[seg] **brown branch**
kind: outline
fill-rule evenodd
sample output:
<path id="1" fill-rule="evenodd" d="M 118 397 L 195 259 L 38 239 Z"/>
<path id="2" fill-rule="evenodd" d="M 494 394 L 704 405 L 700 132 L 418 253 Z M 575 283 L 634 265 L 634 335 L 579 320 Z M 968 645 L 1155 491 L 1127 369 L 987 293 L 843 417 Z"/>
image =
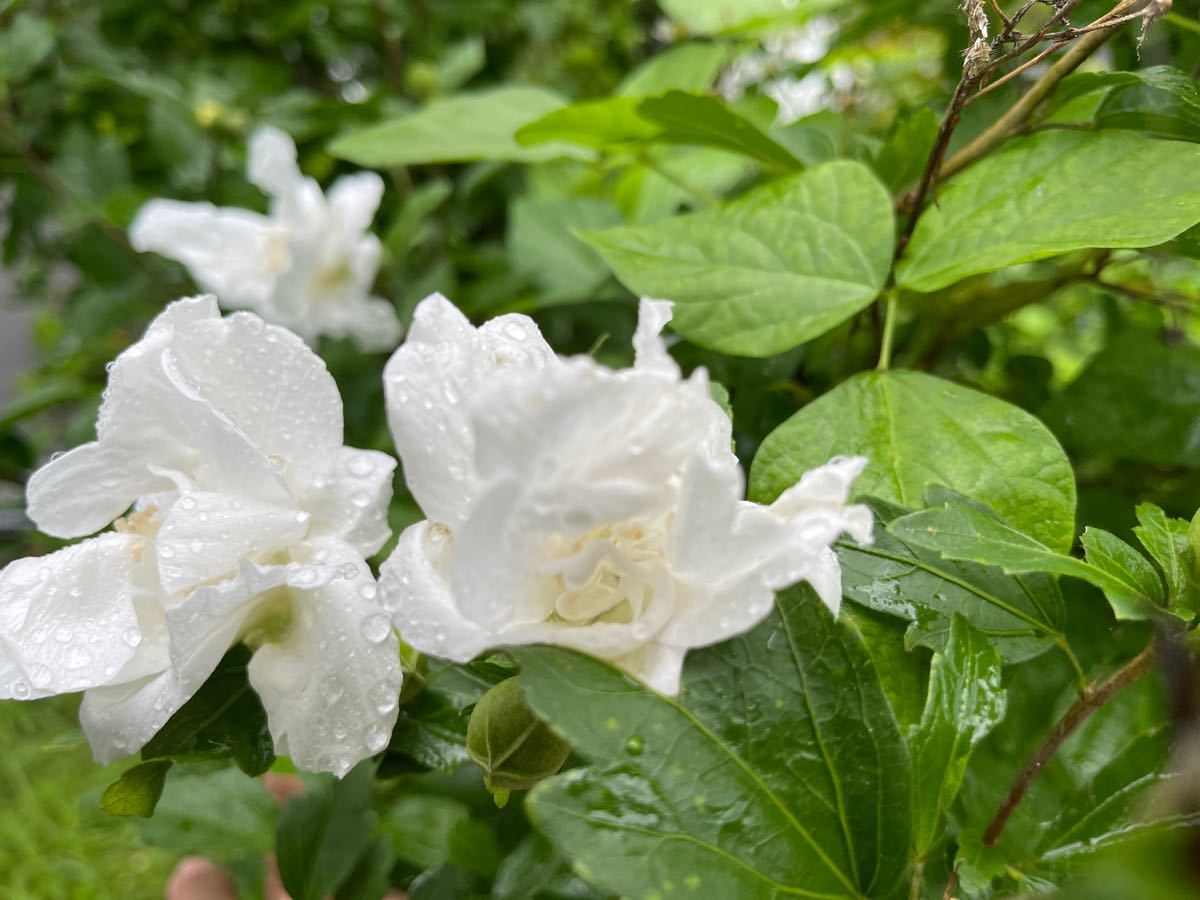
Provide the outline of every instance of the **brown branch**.
<path id="1" fill-rule="evenodd" d="M 1150 671 L 1155 661 L 1155 647 L 1153 643 L 1105 680 L 1093 682 L 1057 723 L 1042 744 L 1021 770 L 983 835 L 984 846 L 995 846 L 1011 816 L 1034 780 L 1070 735 L 1076 731 L 1092 714 L 1119 692 Z"/>
<path id="2" fill-rule="evenodd" d="M 998 120 L 984 132 L 948 159 L 943 167 L 942 176 L 947 179 L 970 165 L 1025 127 L 1037 107 L 1050 96 L 1064 78 L 1073 72 L 1105 43 L 1119 26 L 1087 33 L 1047 70 L 1029 90 Z"/>
<path id="3" fill-rule="evenodd" d="M 952 869 L 943 893 L 943 900 L 953 900 L 958 878 L 958 870 L 957 865 Z"/>
<path id="4" fill-rule="evenodd" d="M 920 181 L 908 205 L 908 215 L 905 226 L 898 239 L 894 256 L 895 262 L 900 259 L 912 237 L 929 193 L 939 177 L 952 135 L 961 118 L 961 114 L 971 90 L 978 84 L 978 76 L 970 76 L 965 70 L 943 117 L 933 149 L 928 159 Z"/>

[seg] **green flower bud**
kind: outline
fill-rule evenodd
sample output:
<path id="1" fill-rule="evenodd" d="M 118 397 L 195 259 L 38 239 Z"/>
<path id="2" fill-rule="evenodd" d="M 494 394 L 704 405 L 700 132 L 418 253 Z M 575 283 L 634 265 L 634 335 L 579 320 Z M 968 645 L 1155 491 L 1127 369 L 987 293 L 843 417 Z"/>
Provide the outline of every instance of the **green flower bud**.
<path id="1" fill-rule="evenodd" d="M 491 688 L 476 704 L 468 725 L 467 750 L 484 775 L 485 783 L 493 793 L 502 796 L 511 790 L 527 789 L 559 771 L 570 751 L 570 746 L 537 717 L 528 704 L 520 686 L 518 678 L 512 677 Z"/>

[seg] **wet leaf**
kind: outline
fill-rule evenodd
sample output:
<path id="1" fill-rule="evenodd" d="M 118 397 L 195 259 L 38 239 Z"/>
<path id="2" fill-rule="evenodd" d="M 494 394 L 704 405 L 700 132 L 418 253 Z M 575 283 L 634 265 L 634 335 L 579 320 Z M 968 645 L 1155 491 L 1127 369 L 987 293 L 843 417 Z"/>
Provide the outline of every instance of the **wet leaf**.
<path id="1" fill-rule="evenodd" d="M 1119 131 L 1093 133 L 1053 130 L 1013 140 L 954 178 L 939 191 L 938 203 L 925 210 L 897 272 L 898 284 L 913 291 L 932 292 L 970 276 L 1086 248 L 1139 248 L 1163 243 L 1200 221 L 1200 185 L 1192 175 L 1200 164 L 1200 148 L 1190 143 L 1161 140 Z M 1122 191 L 1127 184 L 1138 184 L 1137 192 Z M 1110 201 L 1119 192 L 1121 203 Z"/>
<path id="2" fill-rule="evenodd" d="M 774 182 L 722 207 L 641 226 L 631 226 L 580 235 L 597 250 L 622 283 L 638 295 L 672 298 L 676 302 L 673 329 L 698 344 L 731 353 L 760 357 L 777 353 L 824 333 L 869 304 L 881 290 L 888 270 L 893 229 L 890 200 L 882 186 L 864 166 L 844 161 L 820 166 L 796 177 Z"/>
<path id="3" fill-rule="evenodd" d="M 942 836 L 944 815 L 953 802 L 961 785 L 972 750 L 1004 716 L 1007 696 L 1001 685 L 1001 658 L 986 639 L 960 616 L 954 616 L 945 649 L 933 657 L 925 709 L 921 721 L 909 738 L 913 772 L 913 842 L 917 858 L 922 859 Z"/>
<path id="4" fill-rule="evenodd" d="M 125 771 L 118 780 L 109 785 L 100 798 L 100 806 L 108 814 L 118 816 L 138 816 L 146 818 L 152 816 L 163 791 L 167 774 L 173 763 L 169 760 L 157 760 L 139 764 Z"/>
<path id="5" fill-rule="evenodd" d="M 1069 549 L 1074 537 L 1075 483 L 1070 463 L 1056 440 L 1036 418 L 1008 403 L 920 372 L 891 371 L 859 374 L 810 403 L 768 436 L 753 463 L 750 481 L 751 499 L 769 503 L 804 474 L 836 455 L 864 455 L 870 462 L 853 487 L 857 497 L 876 496 L 910 508 L 920 508 L 930 485 L 939 485 L 986 503 L 1007 519 L 1055 549 Z"/>
<path id="6" fill-rule="evenodd" d="M 1054 644 L 1062 630 L 1065 614 L 1061 593 L 1052 577 L 1042 574 L 1010 576 L 998 568 L 945 559 L 938 552 L 902 540 L 885 527 L 908 510 L 874 499 L 868 501 L 877 518 L 874 544 L 864 548 L 848 542 L 837 546 L 845 596 L 858 604 L 911 622 L 906 641 L 941 651 L 949 640 L 952 617 L 961 615 L 996 648 L 1005 663 L 1023 662 L 1044 652 Z"/>
<path id="7" fill-rule="evenodd" d="M 809 588 L 796 588 L 779 596 L 777 612 L 746 636 L 689 655 L 682 694 L 677 701 L 650 692 L 608 664 L 564 649 L 533 647 L 514 651 L 522 667 L 521 681 L 533 707 L 593 763 L 546 781 L 532 792 L 528 806 L 539 829 L 575 861 L 576 870 L 604 889 L 632 896 L 678 889 L 715 897 L 763 898 L 794 894 L 832 897 L 883 896 L 894 890 L 905 870 L 910 818 L 907 753 L 868 656 L 850 625 L 835 623 Z"/>

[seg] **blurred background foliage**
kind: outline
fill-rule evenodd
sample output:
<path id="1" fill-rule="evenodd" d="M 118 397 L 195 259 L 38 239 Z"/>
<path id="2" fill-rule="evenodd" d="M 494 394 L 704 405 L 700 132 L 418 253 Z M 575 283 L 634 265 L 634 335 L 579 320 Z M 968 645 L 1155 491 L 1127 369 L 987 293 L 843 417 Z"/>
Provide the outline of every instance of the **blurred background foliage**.
<path id="1" fill-rule="evenodd" d="M 503 85 L 535 85 L 571 102 L 663 87 L 711 88 L 729 65 L 822 7 L 831 30 L 813 57 L 765 75 L 811 79 L 818 100 L 786 122 L 765 90 L 751 86 L 731 102 L 806 163 L 842 157 L 865 161 L 897 195 L 917 179 L 960 65 L 967 28 L 954 0 L 879 0 L 812 4 L 748 3 L 762 14 L 730 23 L 711 0 L 342 0 L 336 3 L 253 0 L 0 0 L 0 302 L 7 346 L 27 342 L 32 363 L 26 372 L 3 371 L 8 390 L 0 415 L 0 562 L 52 550 L 54 542 L 29 530 L 22 514 L 23 480 L 49 453 L 90 439 L 108 362 L 133 341 L 168 300 L 196 291 L 180 266 L 130 249 L 124 231 L 142 202 L 157 196 L 263 209 L 266 201 L 244 178 L 246 137 L 260 122 L 278 125 L 298 140 L 303 170 L 323 182 L 354 167 L 329 153 L 336 138 L 465 92 Z M 897 363 L 982 388 L 1042 416 L 1071 452 L 1080 484 L 1080 522 L 1128 532 L 1136 503 L 1147 499 L 1190 519 L 1200 499 L 1200 237 L 1189 233 L 1171 247 L 1106 255 L 1102 261 L 1082 255 L 1003 270 L 906 302 Z M 569 158 L 448 162 L 423 160 L 383 170 L 389 186 L 374 227 L 387 248 L 378 288 L 405 315 L 428 292 L 442 291 L 476 319 L 518 309 L 535 316 L 555 348 L 624 362 L 634 321 L 633 298 L 569 229 L 654 220 L 741 192 L 763 178 L 755 164 L 711 147 L 660 146 Z M 171 780 L 156 817 L 140 827 L 102 817 L 95 796 L 114 773 L 94 766 L 73 723 L 73 700 L 0 705 L 0 886 L 9 898 L 156 897 L 175 858 L 198 851 L 232 865 L 248 897 L 261 889 L 261 854 L 270 848 L 277 812 L 261 785 L 228 770 L 201 768 Z M 524 822 L 519 803 L 497 811 L 473 772 L 450 775 L 401 771 L 381 797 L 382 827 L 412 897 L 587 897 L 593 894 Z M 868 312 L 816 340 L 768 360 L 729 357 L 680 342 L 673 352 L 686 367 L 706 365 L 731 396 L 738 452 L 747 464 L 762 438 L 800 406 L 875 361 L 876 340 Z M 391 450 L 382 412 L 381 356 L 364 356 L 345 342 L 320 345 L 345 399 L 347 444 Z M 1120 70 L 1166 64 L 1189 69 L 1200 57 L 1196 4 L 1180 2 L 1138 50 L 1136 30 L 1123 33 L 1098 58 L 1099 65 Z M 977 135 L 1021 92 L 1020 80 L 970 107 L 955 142 Z M 410 499 L 398 492 L 392 516 L 396 529 L 419 517 Z M 1093 115 L 1086 96 L 1055 113 L 1066 123 Z M 427 756 L 457 752 L 424 732 L 411 736 Z M 1087 1 L 1077 18 L 1087 21 L 1111 5 Z M 212 821 L 213 797 L 240 813 Z M 443 146 L 473 123 L 448 121 Z M 462 684 L 420 702 L 465 696 Z M 671 65 L 646 65 L 689 46 Z"/>

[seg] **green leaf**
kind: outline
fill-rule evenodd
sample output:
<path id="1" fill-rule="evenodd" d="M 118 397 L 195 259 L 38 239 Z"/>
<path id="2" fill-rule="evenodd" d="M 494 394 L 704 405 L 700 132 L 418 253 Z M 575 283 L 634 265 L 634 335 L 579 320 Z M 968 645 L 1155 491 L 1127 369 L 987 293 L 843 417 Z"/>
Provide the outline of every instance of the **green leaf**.
<path id="1" fill-rule="evenodd" d="M 729 56 L 729 50 L 724 44 L 692 42 L 676 45 L 656 55 L 631 72 L 616 89 L 616 96 L 635 97 L 654 95 L 672 89 L 688 91 L 704 91 L 710 87 Z"/>
<path id="2" fill-rule="evenodd" d="M 56 42 L 56 32 L 54 24 L 48 20 L 27 12 L 20 12 L 0 33 L 0 89 L 23 80 L 33 72 L 41 62 L 47 58 L 54 49 Z"/>
<path id="3" fill-rule="evenodd" d="M 904 541 L 936 551 L 946 558 L 996 566 L 1011 574 L 1042 572 L 1079 578 L 1101 589 L 1119 618 L 1145 618 L 1149 612 L 1146 604 L 1161 605 L 1161 584 L 1150 565 L 1131 548 L 1109 533 L 1090 528 L 1085 531 L 1082 542 L 1088 553 L 1087 562 L 1056 552 L 986 510 L 973 506 L 958 504 L 923 510 L 894 520 L 888 527 L 889 531 Z"/>
<path id="4" fill-rule="evenodd" d="M 609 227 L 622 221 L 620 211 L 608 201 L 582 197 L 543 199 L 524 196 L 515 200 L 510 208 L 507 238 L 508 257 L 514 270 L 533 279 L 541 289 L 540 302 L 544 304 L 568 302 L 587 299 L 609 279 L 608 269 L 594 251 L 574 235 L 575 231 Z"/>
<path id="5" fill-rule="evenodd" d="M 933 657 L 925 709 L 920 724 L 909 738 L 913 777 L 913 842 L 917 858 L 921 860 L 942 836 L 943 817 L 953 802 L 961 785 L 972 750 L 1005 715 L 1006 695 L 1001 685 L 1001 659 L 983 635 L 969 626 L 964 618 L 956 615 L 952 620 L 950 636 L 943 651 Z"/>
<path id="6" fill-rule="evenodd" d="M 878 499 L 867 499 L 878 521 L 873 545 L 861 547 L 848 542 L 837 546 L 845 597 L 860 605 L 911 622 L 905 641 L 943 651 L 949 639 L 953 617 L 959 613 L 996 648 L 1005 663 L 1023 662 L 1044 652 L 1060 638 L 1065 616 L 1063 599 L 1054 579 L 1042 573 L 1013 577 L 996 568 L 944 559 L 937 551 L 904 542 L 884 526 L 908 511 Z"/>
<path id="7" fill-rule="evenodd" d="M 1043 831 L 1039 850 L 1042 861 L 1061 861 L 1073 856 L 1091 854 L 1099 845 L 1110 843 L 1129 828 L 1129 821 L 1140 819 L 1138 805 L 1147 788 L 1168 779 L 1159 772 L 1170 746 L 1169 729 L 1163 725 L 1136 736 L 1082 785 L 1080 790 L 1065 803 L 1058 815 Z"/>
<path id="8" fill-rule="evenodd" d="M 146 818 L 152 816 L 163 791 L 167 773 L 173 764 L 170 760 L 157 760 L 139 764 L 127 769 L 118 780 L 107 786 L 100 799 L 100 806 L 107 814 L 118 816 L 138 816 Z"/>
<path id="9" fill-rule="evenodd" d="M 854 486 L 857 497 L 875 496 L 912 508 L 921 507 L 928 487 L 939 484 L 967 497 L 985 502 L 1006 519 L 1055 549 L 1069 549 L 1074 537 L 1075 484 L 1070 462 L 1053 436 L 1036 418 L 1006 402 L 918 372 L 891 371 L 856 375 L 803 408 L 766 438 L 754 460 L 750 481 L 750 497 L 759 502 L 771 502 L 805 473 L 836 455 L 864 455 L 869 464 Z"/>
<path id="10" fill-rule="evenodd" d="M 499 866 L 500 858 L 495 836 L 485 823 L 472 819 L 470 809 L 459 800 L 433 795 L 409 795 L 401 798 L 389 807 L 382 825 L 397 856 L 423 869 L 451 863 L 480 876 L 491 877 Z"/>
<path id="11" fill-rule="evenodd" d="M 548 840 L 534 831 L 524 838 L 504 860 L 496 874 L 492 890 L 492 900 L 559 900 L 600 900 L 604 896 L 594 890 L 573 873 L 569 865 Z"/>
<path id="12" fill-rule="evenodd" d="M 595 149 L 616 149 L 624 145 L 652 142 L 661 132 L 661 128 L 643 117 L 639 110 L 641 99 L 631 96 L 621 96 L 579 103 L 553 110 L 540 117 L 525 124 L 515 132 L 515 139 L 520 146 L 535 147 L 551 142 L 565 142 Z"/>
<path id="13" fill-rule="evenodd" d="M 178 760 L 231 759 L 248 775 L 258 775 L 268 770 L 275 759 L 273 741 L 270 734 L 265 711 L 257 694 L 249 684 L 247 673 L 251 650 L 239 644 L 227 653 L 212 675 L 188 702 L 175 713 L 142 750 L 142 759 L 172 758 Z"/>
<path id="14" fill-rule="evenodd" d="M 394 861 L 391 845 L 387 838 L 381 836 L 375 840 L 359 858 L 354 869 L 336 891 L 335 900 L 379 900 L 390 891 L 390 876 Z"/>
<path id="15" fill-rule="evenodd" d="M 280 877 L 285 888 L 294 900 L 318 900 L 332 893 L 350 876 L 359 860 L 372 847 L 375 819 L 370 806 L 375 767 L 369 760 L 361 763 L 341 780 L 325 775 L 306 780 L 306 793 L 290 797 L 281 811 L 276 838 L 276 850 Z"/>
<path id="16" fill-rule="evenodd" d="M 1200 147 L 1184 142 L 1162 140 L 1116 131 L 1093 133 L 1053 130 L 1014 140 L 965 171 L 939 191 L 938 202 L 925 210 L 897 272 L 898 284 L 911 290 L 930 293 L 973 275 L 1087 248 L 1139 248 L 1163 243 L 1200 221 L 1200 182 L 1193 176 L 1200 164 Z"/>
<path id="17" fill-rule="evenodd" d="M 696 343 L 729 353 L 753 356 L 773 355 L 822 334 L 868 305 L 879 294 L 888 273 L 894 227 L 890 201 L 884 189 L 864 166 L 850 162 L 834 162 L 762 187 L 721 208 L 643 225 L 583 234 L 623 283 L 636 294 L 671 298 L 676 303 L 674 329 Z"/>
<path id="18" fill-rule="evenodd" d="M 1132 82 L 1115 87 L 1107 96 L 1097 112 L 1095 120 L 1099 127 L 1136 130 L 1166 137 L 1200 142 L 1200 86 L 1186 73 L 1168 66 L 1159 66 L 1128 73 L 1133 77 Z"/>
<path id="19" fill-rule="evenodd" d="M 580 156 L 578 149 L 554 145 L 524 148 L 514 141 L 513 135 L 522 126 L 564 105 L 558 95 L 540 88 L 510 86 L 460 95 L 433 102 L 421 109 L 384 123 L 344 135 L 333 142 L 329 149 L 333 155 L 361 165 L 376 167 L 483 160 L 508 161 L 533 161 L 569 155 Z"/>
<path id="20" fill-rule="evenodd" d="M 248 778 L 235 768 L 225 768 L 215 771 L 199 773 L 176 772 L 167 783 L 153 818 L 138 823 L 139 836 L 147 844 L 179 854 L 200 854 L 222 861 L 244 855 L 261 856 L 271 851 L 275 823 L 278 815 L 278 805 L 261 781 Z"/>
<path id="21" fill-rule="evenodd" d="M 708 147 L 740 154 L 785 172 L 799 170 L 803 165 L 790 151 L 770 137 L 756 125 L 712 95 L 671 90 L 663 95 L 642 99 L 631 96 L 620 96 L 577 104 L 554 111 L 522 127 L 516 134 L 516 140 L 527 147 L 553 141 L 568 142 L 599 149 L 619 150 L 629 145 L 665 144 Z"/>
<path id="22" fill-rule="evenodd" d="M 1127 326 L 1093 359 L 1076 380 L 1043 409 L 1044 418 L 1068 447 L 1103 457 L 1149 463 L 1162 466 L 1200 467 L 1200 442 L 1196 438 L 1196 423 L 1200 418 L 1200 348 L 1186 343 L 1170 347 L 1152 333 Z"/>
<path id="23" fill-rule="evenodd" d="M 771 138 L 754 124 L 712 95 L 687 93 L 678 90 L 642 100 L 638 107 L 638 114 L 661 129 L 654 139 L 664 143 L 705 146 L 742 154 L 786 173 L 803 168 L 802 164 L 791 152 Z"/>
<path id="24" fill-rule="evenodd" d="M 845 0 L 660 0 L 659 5 L 666 14 L 690 33 L 699 34 L 715 34 L 757 30 L 790 23 L 800 24 L 817 13 L 836 8 L 844 4 Z"/>
<path id="25" fill-rule="evenodd" d="M 938 133 L 940 122 L 939 116 L 929 108 L 921 108 L 899 119 L 874 162 L 876 172 L 892 194 L 897 194 L 919 181 Z"/>
<path id="26" fill-rule="evenodd" d="M 1095 527 L 1087 527 L 1080 539 L 1088 564 L 1099 569 L 1124 586 L 1118 594 L 1120 599 L 1114 599 L 1112 588 L 1105 591 L 1115 608 L 1119 604 L 1125 607 L 1125 611 L 1118 610 L 1118 617 L 1136 617 L 1143 601 L 1147 600 L 1157 606 L 1164 606 L 1165 600 L 1162 581 L 1152 565 L 1132 547 L 1111 533 Z"/>
<path id="27" fill-rule="evenodd" d="M 1200 588 L 1194 580 L 1189 562 L 1189 524 L 1186 520 L 1169 518 L 1159 506 L 1149 503 L 1137 505 L 1136 514 L 1139 524 L 1133 530 L 1138 539 L 1158 565 L 1163 575 L 1167 588 L 1167 602 L 1172 608 L 1183 606 L 1191 612 L 1200 611 Z"/>
<path id="28" fill-rule="evenodd" d="M 593 763 L 541 783 L 526 804 L 537 827 L 574 861 L 576 871 L 602 888 L 629 896 L 678 891 L 713 897 L 772 898 L 787 895 L 832 897 L 887 896 L 904 875 L 911 817 L 906 749 L 864 647 L 849 625 L 835 622 L 809 588 L 797 588 L 779 595 L 776 612 L 746 636 L 688 655 L 682 694 L 678 701 L 650 692 L 607 663 L 559 648 L 533 647 L 514 650 L 531 705 Z"/>

